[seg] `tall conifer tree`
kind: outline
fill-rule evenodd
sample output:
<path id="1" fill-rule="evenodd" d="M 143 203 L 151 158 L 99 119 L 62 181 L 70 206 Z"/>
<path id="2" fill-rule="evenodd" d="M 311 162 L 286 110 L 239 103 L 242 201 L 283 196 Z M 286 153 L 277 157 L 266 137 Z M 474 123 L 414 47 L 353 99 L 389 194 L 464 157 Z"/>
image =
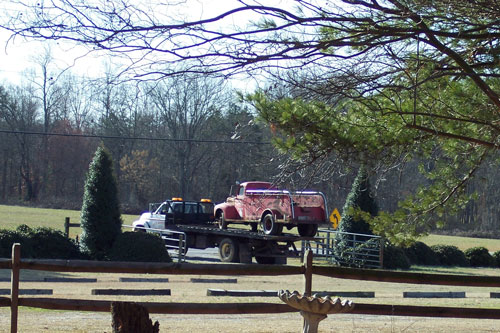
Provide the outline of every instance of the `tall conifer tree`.
<path id="1" fill-rule="evenodd" d="M 116 181 L 113 170 L 112 160 L 106 149 L 101 145 L 97 149 L 94 157 L 90 165 L 86 180 L 81 215 L 81 226 L 82 230 L 81 241 L 81 249 L 93 258 L 99 260 L 105 259 L 117 236 L 121 233 L 122 221 L 119 207 L 117 187 Z"/>
<path id="2" fill-rule="evenodd" d="M 361 166 L 353 183 L 351 191 L 347 197 L 343 210 L 340 224 L 338 229 L 341 233 L 337 234 L 337 245 L 335 249 L 338 262 L 343 265 L 354 266 L 358 265 L 355 258 L 352 257 L 352 246 L 357 247 L 360 251 L 364 244 L 359 242 L 367 241 L 369 237 L 358 236 L 354 237 L 352 233 L 371 235 L 373 234 L 369 225 L 357 212 L 361 211 L 368 213 L 372 216 L 378 215 L 378 206 L 375 200 L 371 195 L 369 179 L 365 167 Z"/>

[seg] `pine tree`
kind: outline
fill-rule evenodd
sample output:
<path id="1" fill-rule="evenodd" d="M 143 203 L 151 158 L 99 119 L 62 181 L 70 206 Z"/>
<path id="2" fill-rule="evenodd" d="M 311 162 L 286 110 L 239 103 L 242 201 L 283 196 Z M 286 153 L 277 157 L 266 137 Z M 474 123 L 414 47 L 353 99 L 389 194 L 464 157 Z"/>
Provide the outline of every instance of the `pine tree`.
<path id="1" fill-rule="evenodd" d="M 81 241 L 81 249 L 88 254 L 94 259 L 101 260 L 105 259 L 116 238 L 121 232 L 122 221 L 119 208 L 116 180 L 113 171 L 112 160 L 106 149 L 101 145 L 97 149 L 94 157 L 90 165 L 85 185 L 82 209 L 81 212 L 81 226 L 82 230 Z"/>

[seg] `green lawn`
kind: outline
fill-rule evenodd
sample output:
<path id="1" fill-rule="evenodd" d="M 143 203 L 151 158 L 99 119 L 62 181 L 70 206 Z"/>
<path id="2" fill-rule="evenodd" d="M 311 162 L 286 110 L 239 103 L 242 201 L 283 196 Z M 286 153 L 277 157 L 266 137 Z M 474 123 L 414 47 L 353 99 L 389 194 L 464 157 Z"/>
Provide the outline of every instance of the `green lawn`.
<path id="1" fill-rule="evenodd" d="M 71 223 L 78 223 L 80 218 L 80 211 L 71 210 L 55 209 L 32 208 L 17 206 L 12 206 L 0 205 L 0 228 L 5 229 L 14 229 L 21 224 L 26 224 L 32 227 L 43 226 L 50 227 L 55 229 L 64 230 L 64 222 L 66 217 L 70 217 Z M 496 239 L 471 238 L 465 237 L 447 236 L 431 234 L 420 239 L 429 246 L 437 244 L 455 245 L 462 250 L 477 246 L 484 246 L 491 252 L 500 251 L 500 240 Z M 136 215 L 122 215 L 123 220 L 125 225 L 131 225 L 134 220 L 139 217 Z M 70 228 L 70 236 L 73 238 L 80 233 L 79 228 Z M 247 225 L 244 227 L 250 229 Z"/>
<path id="2" fill-rule="evenodd" d="M 430 246 L 438 244 L 453 245 L 457 247 L 463 251 L 469 248 L 480 246 L 487 248 L 491 252 L 500 251 L 500 239 L 490 239 L 478 238 L 464 237 L 452 236 L 438 235 L 432 234 L 421 238 L 420 240 Z"/>
<path id="3" fill-rule="evenodd" d="M 14 229 L 21 224 L 26 224 L 31 227 L 43 226 L 61 230 L 64 231 L 64 223 L 66 217 L 70 217 L 71 223 L 79 223 L 80 219 L 80 211 L 71 210 L 55 209 L 31 208 L 28 207 L 0 205 L 0 229 Z M 122 218 L 125 225 L 131 225 L 134 220 L 139 217 L 135 215 L 122 215 Z M 70 237 L 74 238 L 76 235 L 80 234 L 79 228 L 70 228 Z"/>

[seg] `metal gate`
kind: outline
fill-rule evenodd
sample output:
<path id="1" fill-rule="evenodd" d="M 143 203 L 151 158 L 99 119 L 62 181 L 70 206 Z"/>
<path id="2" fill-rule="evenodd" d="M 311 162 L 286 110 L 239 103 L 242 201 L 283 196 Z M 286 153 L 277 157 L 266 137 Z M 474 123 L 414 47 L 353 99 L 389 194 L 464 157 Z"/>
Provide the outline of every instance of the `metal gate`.
<path id="1" fill-rule="evenodd" d="M 315 260 L 324 260 L 338 265 L 354 267 L 382 268 L 383 262 L 383 241 L 382 237 L 373 235 L 350 233 L 343 232 L 327 229 L 319 229 L 314 240 L 303 240 L 301 248 L 302 259 L 306 250 L 313 250 Z M 342 235 L 342 244 L 339 235 Z"/>

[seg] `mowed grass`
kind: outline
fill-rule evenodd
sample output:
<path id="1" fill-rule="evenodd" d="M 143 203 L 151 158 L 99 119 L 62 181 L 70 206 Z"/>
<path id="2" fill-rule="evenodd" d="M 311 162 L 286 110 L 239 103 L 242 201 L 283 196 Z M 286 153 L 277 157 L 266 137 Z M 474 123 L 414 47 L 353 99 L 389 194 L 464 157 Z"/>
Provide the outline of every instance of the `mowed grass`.
<path id="1" fill-rule="evenodd" d="M 18 225 L 25 224 L 31 227 L 44 226 L 64 231 L 64 222 L 66 217 L 69 217 L 72 223 L 79 223 L 80 219 L 80 210 L 75 210 L 53 209 L 35 208 L 15 206 L 0 205 L 0 229 L 15 229 Z M 463 251 L 469 248 L 479 246 L 485 247 L 491 252 L 500 251 L 500 239 L 490 239 L 452 236 L 438 235 L 432 234 L 422 237 L 420 240 L 430 246 L 438 244 L 452 245 L 456 246 Z M 130 225 L 140 216 L 136 215 L 130 215 L 122 214 L 123 225 Z M 76 235 L 80 234 L 79 228 L 70 228 L 70 237 L 74 238 Z M 245 229 L 251 229 L 247 226 L 240 226 Z M 233 227 L 239 226 L 235 224 L 230 226 Z"/>
<path id="2" fill-rule="evenodd" d="M 431 234 L 420 239 L 420 240 L 430 246 L 439 244 L 452 245 L 457 247 L 463 251 L 470 248 L 475 247 L 483 247 L 487 248 L 491 252 L 500 251 L 500 239 L 491 239 L 479 238 L 465 237 L 451 236 Z"/>
<path id="3" fill-rule="evenodd" d="M 75 210 L 53 209 L 36 208 L 17 206 L 0 205 L 0 229 L 8 229 L 12 230 L 21 224 L 25 224 L 31 227 L 49 227 L 58 230 L 64 231 L 64 226 L 65 218 L 69 217 L 71 223 L 80 223 L 80 211 Z M 128 215 L 122 214 L 123 224 L 126 225 L 131 225 L 134 220 L 139 217 L 136 215 Z M 80 234 L 80 228 L 70 228 L 70 237 L 74 238 L 75 236 Z"/>

